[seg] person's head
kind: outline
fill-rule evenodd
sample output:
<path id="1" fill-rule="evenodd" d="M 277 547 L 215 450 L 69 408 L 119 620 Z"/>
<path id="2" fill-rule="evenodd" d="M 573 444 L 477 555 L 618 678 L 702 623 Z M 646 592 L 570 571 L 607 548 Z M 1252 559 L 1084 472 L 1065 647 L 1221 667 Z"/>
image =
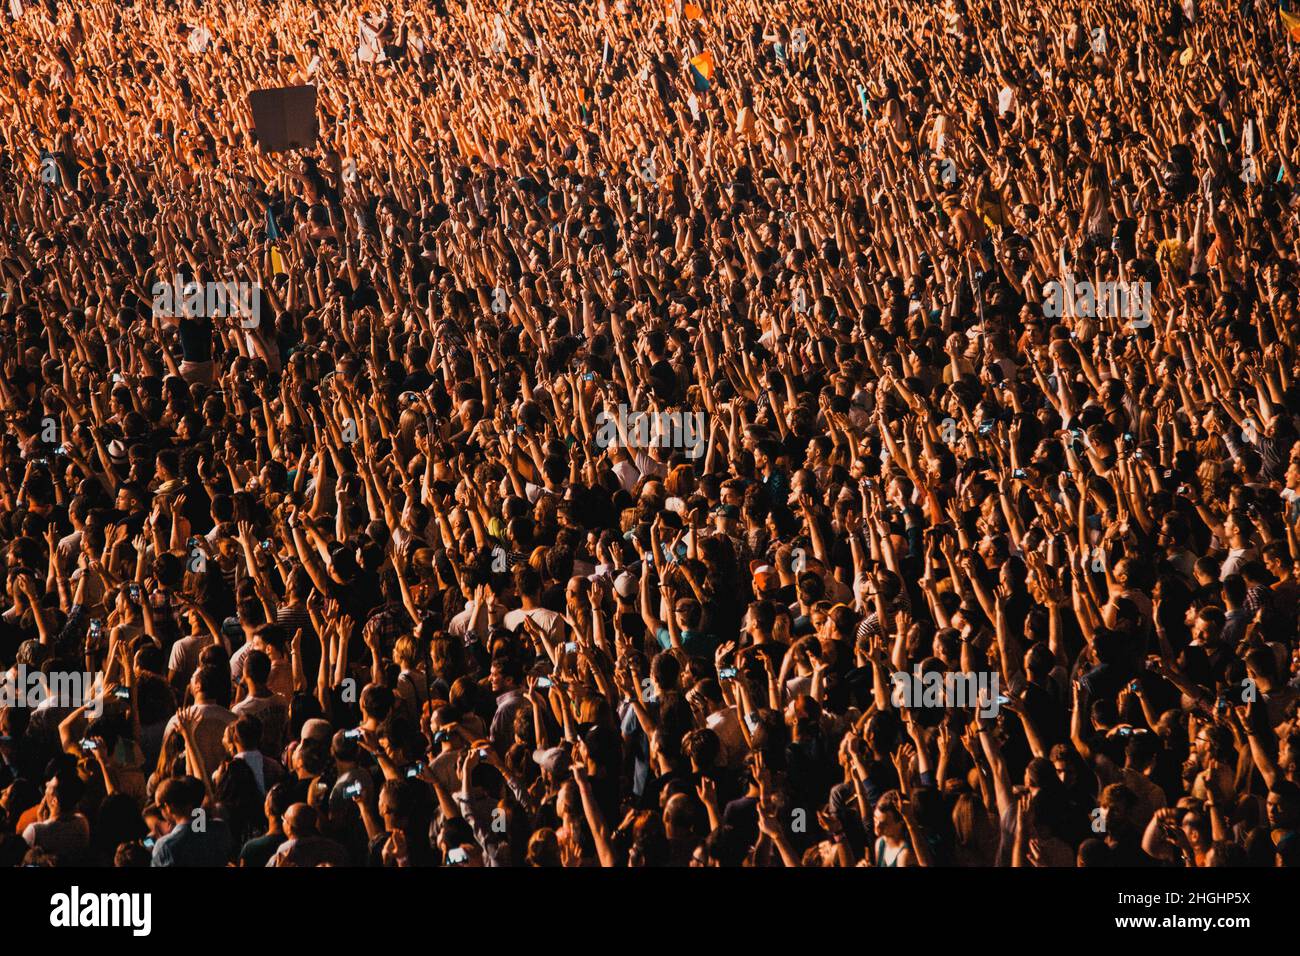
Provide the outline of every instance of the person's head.
<path id="1" fill-rule="evenodd" d="M 740 832 L 734 826 L 724 825 L 712 830 L 697 847 L 692 855 L 691 866 L 718 867 L 740 867 L 744 862 L 748 849 Z"/>
<path id="2" fill-rule="evenodd" d="M 202 783 L 194 777 L 186 776 L 169 778 L 161 783 L 155 795 L 156 802 L 170 821 L 177 826 L 190 822 L 196 809 L 200 807 L 204 799 L 205 791 Z"/>
<path id="3" fill-rule="evenodd" d="M 685 839 L 693 832 L 697 822 L 695 803 L 692 798 L 683 793 L 678 793 L 669 798 L 663 810 L 663 823 L 665 831 L 669 839 Z"/>
<path id="4" fill-rule="evenodd" d="M 360 707 L 364 720 L 378 724 L 383 723 L 392 711 L 394 704 L 394 694 L 387 686 L 376 684 L 370 684 L 363 689 L 360 700 Z"/>
<path id="5" fill-rule="evenodd" d="M 1081 842 L 1076 853 L 1076 866 L 1092 868 L 1105 867 L 1112 865 L 1110 849 L 1103 840 L 1096 838 L 1088 838 Z"/>
<path id="6" fill-rule="evenodd" d="M 518 689 L 523 684 L 523 668 L 521 663 L 513 658 L 499 658 L 493 660 L 490 668 L 489 681 L 493 693 L 500 694 Z"/>
<path id="7" fill-rule="evenodd" d="M 530 836 L 526 852 L 526 861 L 528 866 L 536 868 L 557 868 L 563 865 L 558 837 L 556 831 L 550 827 L 541 827 Z"/>
<path id="8" fill-rule="evenodd" d="M 290 787 L 284 783 L 280 783 L 268 788 L 264 802 L 264 811 L 269 829 L 275 830 L 283 826 L 284 817 L 291 805 L 293 793 Z"/>
<path id="9" fill-rule="evenodd" d="M 1269 791 L 1266 803 L 1269 826 L 1289 831 L 1300 829 L 1300 786 L 1288 780 L 1276 779 Z"/>
<path id="10" fill-rule="evenodd" d="M 283 819 L 284 832 L 289 839 L 300 839 L 317 835 L 318 829 L 318 815 L 316 809 L 306 803 L 299 802 L 291 805 L 285 813 Z"/>
<path id="11" fill-rule="evenodd" d="M 899 840 L 906 836 L 906 825 L 901 812 L 902 801 L 903 797 L 899 791 L 892 790 L 883 794 L 877 802 L 874 809 L 873 820 L 876 834 L 891 840 Z"/>
<path id="12" fill-rule="evenodd" d="M 244 674 L 246 682 L 254 692 L 264 690 L 271 674 L 272 664 L 270 657 L 263 650 L 251 650 L 244 658 Z"/>
<path id="13" fill-rule="evenodd" d="M 650 677 L 656 696 L 662 696 L 665 692 L 677 690 L 681 676 L 681 664 L 675 655 L 668 652 L 661 652 L 650 661 Z"/>
<path id="14" fill-rule="evenodd" d="M 1230 574 L 1221 581 L 1221 589 L 1224 605 L 1229 611 L 1238 609 L 1244 605 L 1247 594 L 1247 585 L 1241 574 Z"/>
<path id="15" fill-rule="evenodd" d="M 1125 784 L 1116 783 L 1108 785 L 1102 792 L 1101 804 L 1108 842 L 1114 839 L 1118 840 L 1134 834 L 1137 823 L 1133 817 L 1138 805 L 1138 798 L 1135 792 Z"/>
<path id="16" fill-rule="evenodd" d="M 190 682 L 190 690 L 196 702 L 201 703 L 217 703 L 229 694 L 230 677 L 229 672 L 216 665 L 203 665 L 196 670 Z"/>
<path id="17" fill-rule="evenodd" d="M 74 813 L 85 791 L 85 786 L 77 774 L 64 771 L 53 776 L 46 782 L 45 791 L 46 801 L 53 816 L 60 817 Z"/>
<path id="18" fill-rule="evenodd" d="M 264 728 L 263 722 L 256 714 L 241 714 L 233 724 L 233 734 L 238 746 L 238 752 L 256 752 L 261 746 Z"/>
<path id="19" fill-rule="evenodd" d="M 746 631 L 751 641 L 760 643 L 771 637 L 775 623 L 776 615 L 774 606 L 766 600 L 759 600 L 751 603 L 746 613 L 745 626 Z"/>

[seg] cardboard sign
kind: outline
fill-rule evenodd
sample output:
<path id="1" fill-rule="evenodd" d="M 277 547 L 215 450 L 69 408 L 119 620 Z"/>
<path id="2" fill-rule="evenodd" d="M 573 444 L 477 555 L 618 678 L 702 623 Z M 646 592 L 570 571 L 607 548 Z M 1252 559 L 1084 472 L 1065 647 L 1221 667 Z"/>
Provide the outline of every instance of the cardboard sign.
<path id="1" fill-rule="evenodd" d="M 316 113 L 317 90 L 314 85 L 264 89 L 250 92 L 248 98 L 253 117 L 255 131 L 262 151 L 268 153 L 286 151 L 292 149 L 308 149 L 315 146 L 318 132 L 318 123 Z"/>

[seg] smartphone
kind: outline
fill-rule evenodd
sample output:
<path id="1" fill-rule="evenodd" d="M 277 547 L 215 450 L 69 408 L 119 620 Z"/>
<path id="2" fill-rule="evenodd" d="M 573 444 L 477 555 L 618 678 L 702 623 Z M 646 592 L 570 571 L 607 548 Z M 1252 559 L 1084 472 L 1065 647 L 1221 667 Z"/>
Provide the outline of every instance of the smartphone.
<path id="1" fill-rule="evenodd" d="M 465 849 L 458 847 L 449 850 L 447 854 L 447 865 L 460 865 L 468 862 L 468 854 Z"/>
<path id="2" fill-rule="evenodd" d="M 102 631 L 102 622 L 97 619 L 92 619 L 89 623 L 89 635 L 96 638 L 100 636 Z"/>
<path id="3" fill-rule="evenodd" d="M 137 583 L 133 583 L 128 586 L 128 593 L 131 600 L 137 602 L 140 600 L 141 594 L 141 586 Z"/>
<path id="4" fill-rule="evenodd" d="M 988 435 L 993 429 L 995 424 L 995 420 L 988 420 L 981 423 L 978 427 L 978 433 L 981 435 Z"/>
<path id="5" fill-rule="evenodd" d="M 478 748 L 477 754 L 480 760 L 485 760 L 489 759 L 489 753 L 488 749 L 484 748 Z"/>
<path id="6" fill-rule="evenodd" d="M 129 688 L 119 687 L 114 692 L 114 697 L 120 700 L 129 701 L 131 696 Z"/>
<path id="7" fill-rule="evenodd" d="M 525 426 L 521 423 L 516 425 L 515 428 L 516 433 L 520 435 L 524 434 L 525 430 Z"/>
<path id="8" fill-rule="evenodd" d="M 578 646 L 576 642 L 569 642 L 565 644 L 565 649 L 566 653 L 577 653 L 578 650 Z"/>
<path id="9" fill-rule="evenodd" d="M 92 740 L 83 738 L 80 742 L 81 750 L 87 752 L 91 752 L 98 749 L 98 745 Z"/>
<path id="10" fill-rule="evenodd" d="M 653 564 L 653 556 L 651 552 L 644 552 L 642 556 L 642 562 L 648 565 Z"/>
<path id="11" fill-rule="evenodd" d="M 1140 685 L 1138 680 L 1133 680 L 1129 682 L 1127 689 L 1131 692 L 1136 693 L 1140 692 Z"/>
<path id="12" fill-rule="evenodd" d="M 360 739 L 362 736 L 362 729 L 358 727 L 344 731 L 344 739 Z"/>
<path id="13" fill-rule="evenodd" d="M 418 777 L 423 772 L 424 766 L 422 763 L 417 763 L 407 769 L 406 774 L 406 779 L 413 779 Z"/>
<path id="14" fill-rule="evenodd" d="M 1023 468 L 1019 468 L 1012 470 L 1012 477 L 1016 479 L 1023 479 L 1027 478 L 1027 474 Z"/>
<path id="15" fill-rule="evenodd" d="M 1006 695 L 999 695 L 996 699 L 996 705 L 1000 707 L 1005 705 L 1010 702 L 1010 697 Z"/>
<path id="16" fill-rule="evenodd" d="M 724 680 L 735 679 L 738 673 L 737 668 L 733 667 L 726 667 L 720 669 L 718 673 L 719 679 Z"/>
<path id="17" fill-rule="evenodd" d="M 362 785 L 360 781 L 352 782 L 344 788 L 344 794 L 349 797 L 358 796 L 362 791 Z"/>
<path id="18" fill-rule="evenodd" d="M 146 837 L 142 842 L 144 847 L 147 849 L 153 849 L 156 843 L 156 839 L 152 837 Z"/>
<path id="19" fill-rule="evenodd" d="M 594 381 L 595 377 L 595 372 L 588 372 L 583 374 L 582 380 L 585 382 L 589 382 Z"/>
<path id="20" fill-rule="evenodd" d="M 273 549 L 273 541 L 269 538 L 261 541 L 260 545 L 263 550 L 270 553 Z"/>
<path id="21" fill-rule="evenodd" d="M 539 677 L 536 686 L 539 688 L 550 688 L 554 685 L 549 677 Z"/>

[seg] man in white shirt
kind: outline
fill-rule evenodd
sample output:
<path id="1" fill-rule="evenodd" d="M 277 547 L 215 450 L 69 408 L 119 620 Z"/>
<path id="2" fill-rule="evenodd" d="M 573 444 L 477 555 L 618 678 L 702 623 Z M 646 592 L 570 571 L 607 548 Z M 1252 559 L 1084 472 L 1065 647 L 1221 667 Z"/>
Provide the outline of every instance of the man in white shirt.
<path id="1" fill-rule="evenodd" d="M 529 619 L 552 643 L 559 639 L 563 632 L 563 616 L 541 606 L 540 602 L 543 588 L 543 580 L 541 574 L 529 565 L 520 565 L 513 573 L 514 585 L 522 607 L 509 611 L 504 615 L 503 624 L 506 629 L 514 631 L 522 627 L 525 619 Z"/>
<path id="2" fill-rule="evenodd" d="M 194 716 L 193 735 L 195 744 L 209 774 L 216 770 L 225 758 L 224 735 L 226 727 L 237 719 L 234 713 L 217 702 L 230 679 L 225 669 L 214 665 L 205 665 L 196 671 L 190 681 L 189 688 L 196 703 L 186 710 Z M 180 733 L 180 717 L 182 712 L 177 712 L 168 722 L 164 731 L 164 740 L 174 733 Z M 200 768 L 194 767 L 187 753 L 187 772 L 202 780 Z"/>

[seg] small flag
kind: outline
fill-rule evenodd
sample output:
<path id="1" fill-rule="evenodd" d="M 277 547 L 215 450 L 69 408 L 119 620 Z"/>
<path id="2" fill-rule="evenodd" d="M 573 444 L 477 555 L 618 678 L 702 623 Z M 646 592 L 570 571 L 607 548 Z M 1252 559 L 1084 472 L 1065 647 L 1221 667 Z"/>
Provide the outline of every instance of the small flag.
<path id="1" fill-rule="evenodd" d="M 592 114 L 591 108 L 590 93 L 589 89 L 584 86 L 579 90 L 580 108 L 580 119 L 584 124 L 590 122 Z"/>
<path id="2" fill-rule="evenodd" d="M 869 108 L 866 90 L 863 85 L 858 84 L 857 89 L 862 110 L 864 121 L 869 119 Z"/>
<path id="3" fill-rule="evenodd" d="M 696 89 L 701 92 L 705 92 L 709 90 L 714 71 L 714 61 L 711 53 L 706 51 L 690 59 L 689 64 L 693 81 Z"/>
<path id="4" fill-rule="evenodd" d="M 1300 15 L 1293 11 L 1291 0 L 1279 0 L 1279 13 L 1283 24 L 1292 39 L 1300 43 Z"/>
<path id="5" fill-rule="evenodd" d="M 270 251 L 273 275 L 288 274 L 284 264 L 282 256 L 278 247 L 278 242 L 281 238 L 281 234 L 269 204 L 266 208 L 266 225 L 265 230 L 267 239 L 271 242 Z"/>
<path id="6" fill-rule="evenodd" d="M 702 19 L 704 15 L 702 8 L 694 3 L 687 2 L 684 6 L 684 16 L 687 21 Z"/>

